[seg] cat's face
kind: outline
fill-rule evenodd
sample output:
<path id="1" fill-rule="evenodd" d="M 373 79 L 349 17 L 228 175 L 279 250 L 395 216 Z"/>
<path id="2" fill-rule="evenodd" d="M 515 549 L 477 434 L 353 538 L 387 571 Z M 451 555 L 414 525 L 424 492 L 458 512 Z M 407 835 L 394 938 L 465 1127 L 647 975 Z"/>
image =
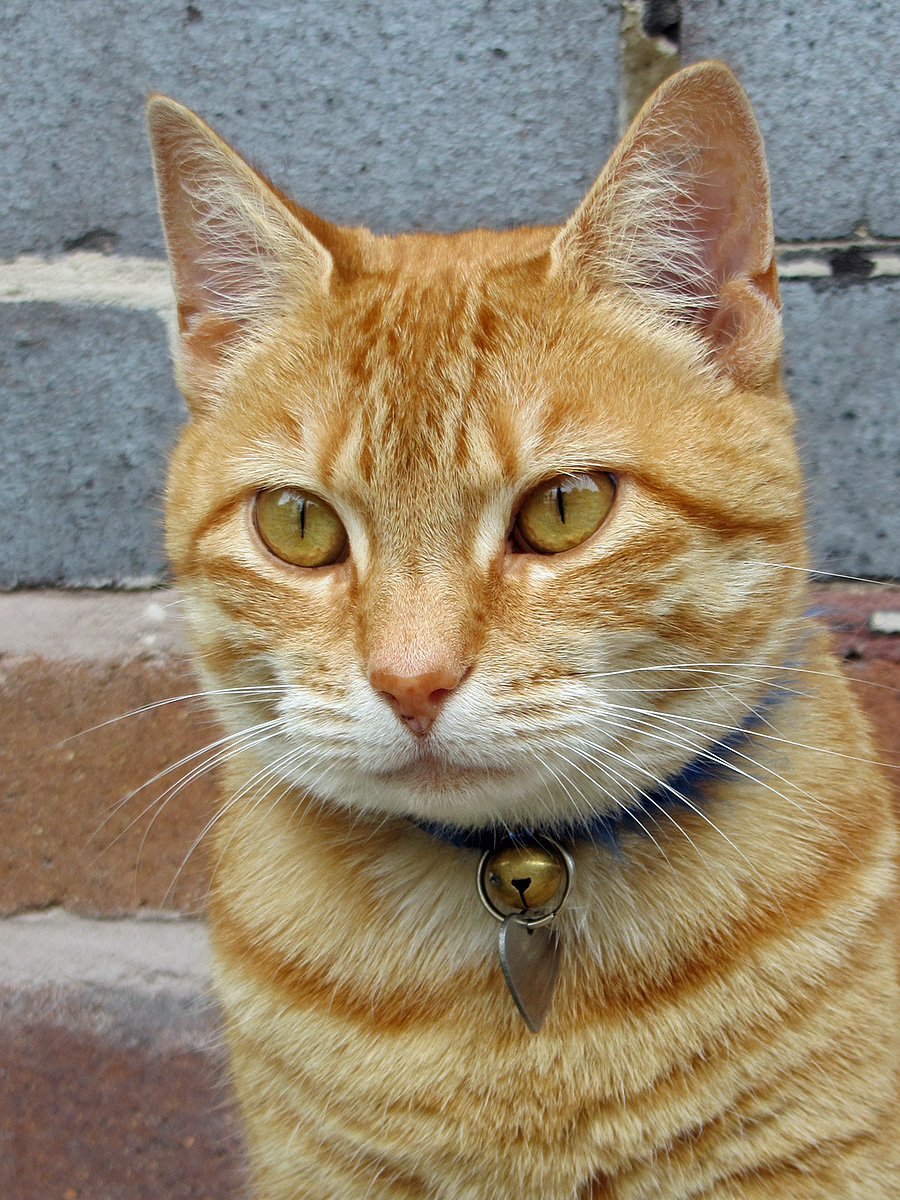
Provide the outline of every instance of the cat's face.
<path id="1" fill-rule="evenodd" d="M 647 790 L 741 718 L 764 688 L 756 665 L 781 662 L 793 633 L 799 573 L 770 565 L 802 562 L 799 480 L 790 438 L 791 416 L 777 381 L 778 328 L 770 264 L 752 236 L 721 232 L 721 155 L 687 171 L 701 200 L 662 223 L 682 240 L 667 252 L 656 243 L 657 272 L 610 260 L 611 203 L 620 210 L 632 201 L 598 186 L 565 229 L 376 240 L 363 231 L 337 231 L 284 204 L 239 162 L 222 158 L 210 185 L 212 154 L 231 154 L 183 109 L 157 101 L 158 173 L 181 310 L 181 381 L 196 412 L 175 455 L 168 498 L 169 547 L 194 626 L 203 671 L 227 723 L 246 731 L 260 761 L 259 792 L 275 796 L 290 782 L 324 800 L 462 825 L 558 823 L 604 811 Z M 621 149 L 608 171 L 647 173 L 646 116 L 634 169 Z M 195 212 L 205 199 L 213 215 L 198 223 Z M 699 245 L 685 251 L 682 222 Z M 732 210 L 748 204 L 737 182 Z M 696 233 L 703 204 L 714 213 Z"/>

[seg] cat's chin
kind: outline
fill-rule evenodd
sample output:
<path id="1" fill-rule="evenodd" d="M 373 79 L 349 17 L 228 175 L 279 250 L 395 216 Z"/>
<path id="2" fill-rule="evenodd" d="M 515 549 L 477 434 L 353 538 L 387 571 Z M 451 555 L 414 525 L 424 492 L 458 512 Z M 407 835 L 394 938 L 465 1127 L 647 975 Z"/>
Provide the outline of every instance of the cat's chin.
<path id="1" fill-rule="evenodd" d="M 551 780 L 546 780 L 532 770 L 527 773 L 515 768 L 489 767 L 450 767 L 436 762 L 420 761 L 393 770 L 369 771 L 344 770 L 330 771 L 315 789 L 321 799 L 360 811 L 406 817 L 414 820 L 439 823 L 461 828 L 474 828 L 491 825 L 521 826 L 565 823 L 586 815 L 575 812 L 570 797 L 555 795 Z"/>

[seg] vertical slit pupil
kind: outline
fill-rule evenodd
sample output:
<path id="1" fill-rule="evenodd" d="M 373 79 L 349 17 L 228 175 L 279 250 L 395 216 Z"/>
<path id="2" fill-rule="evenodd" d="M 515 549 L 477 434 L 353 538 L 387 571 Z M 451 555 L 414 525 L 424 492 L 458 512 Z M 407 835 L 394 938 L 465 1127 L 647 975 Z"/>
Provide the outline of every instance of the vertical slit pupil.
<path id="1" fill-rule="evenodd" d="M 562 488 L 558 486 L 556 489 L 557 506 L 561 522 L 565 524 L 565 508 L 564 497 Z"/>
<path id="2" fill-rule="evenodd" d="M 301 538 L 305 538 L 305 518 L 307 503 L 306 499 L 302 499 L 300 507 L 300 528 Z"/>

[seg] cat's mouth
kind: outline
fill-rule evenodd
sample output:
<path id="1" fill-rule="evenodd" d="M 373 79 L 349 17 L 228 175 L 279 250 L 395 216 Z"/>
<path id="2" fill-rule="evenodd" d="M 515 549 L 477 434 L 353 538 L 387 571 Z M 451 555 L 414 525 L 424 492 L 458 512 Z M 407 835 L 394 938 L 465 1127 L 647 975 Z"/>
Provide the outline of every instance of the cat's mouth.
<path id="1" fill-rule="evenodd" d="M 496 822 L 523 825 L 546 819 L 549 813 L 570 813 L 572 800 L 568 787 L 558 796 L 558 772 L 545 768 L 513 740 L 501 745 L 472 736 L 459 737 L 437 730 L 422 738 L 397 739 L 392 746 L 376 745 L 335 760 L 330 770 L 317 776 L 318 795 L 364 811 L 388 813 L 456 825 L 479 826 Z"/>
<path id="2" fill-rule="evenodd" d="M 427 787 L 431 791 L 454 791 L 492 779 L 508 778 L 515 772 L 496 763 L 490 766 L 456 765 L 424 749 L 415 761 L 390 769 L 379 770 L 375 772 L 381 780 L 409 786 Z"/>

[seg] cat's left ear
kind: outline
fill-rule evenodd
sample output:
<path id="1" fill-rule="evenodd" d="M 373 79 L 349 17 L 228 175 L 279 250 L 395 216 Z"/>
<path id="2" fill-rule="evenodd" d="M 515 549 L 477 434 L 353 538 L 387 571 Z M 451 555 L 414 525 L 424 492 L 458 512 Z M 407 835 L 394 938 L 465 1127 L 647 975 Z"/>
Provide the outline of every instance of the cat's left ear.
<path id="1" fill-rule="evenodd" d="M 176 293 L 179 332 L 175 374 L 192 409 L 203 410 L 214 393 L 223 363 L 235 346 L 266 327 L 290 302 L 324 296 L 333 264 L 330 254 L 306 227 L 270 183 L 250 167 L 192 111 L 162 95 L 154 95 L 148 104 L 147 117 L 160 210 Z"/>
<path id="2" fill-rule="evenodd" d="M 553 248 L 555 267 L 576 284 L 595 291 L 609 286 L 626 289 L 634 300 L 667 321 L 695 328 L 703 336 L 717 368 L 741 386 L 762 386 L 776 375 L 780 358 L 781 330 L 768 176 L 762 138 L 747 97 L 733 73 L 720 62 L 705 62 L 675 74 L 662 84 L 644 106 L 581 206 L 556 238 Z"/>

